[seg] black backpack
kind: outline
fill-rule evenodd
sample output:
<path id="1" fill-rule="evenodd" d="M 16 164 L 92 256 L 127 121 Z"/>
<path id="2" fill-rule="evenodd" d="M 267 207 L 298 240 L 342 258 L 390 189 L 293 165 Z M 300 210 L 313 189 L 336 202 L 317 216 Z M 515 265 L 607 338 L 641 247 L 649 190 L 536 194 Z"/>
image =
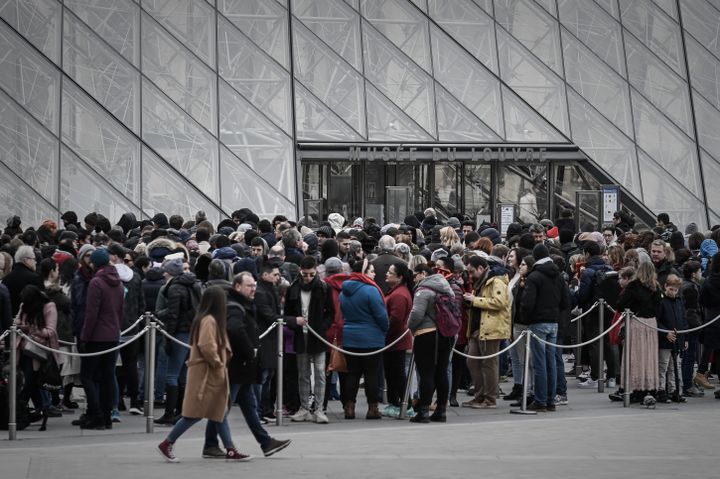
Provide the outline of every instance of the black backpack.
<path id="1" fill-rule="evenodd" d="M 616 307 L 620 294 L 619 274 L 609 266 L 606 266 L 601 269 L 597 269 L 593 275 L 592 292 L 592 301 L 593 303 L 597 301 L 601 298 L 605 300 L 607 304 L 616 309 Z"/>

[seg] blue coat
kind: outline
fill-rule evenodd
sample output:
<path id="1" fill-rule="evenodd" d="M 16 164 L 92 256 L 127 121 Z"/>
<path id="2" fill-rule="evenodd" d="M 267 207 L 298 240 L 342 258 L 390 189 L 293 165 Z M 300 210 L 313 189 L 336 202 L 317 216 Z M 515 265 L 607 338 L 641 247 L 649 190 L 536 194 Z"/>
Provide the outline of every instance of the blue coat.
<path id="1" fill-rule="evenodd" d="M 385 339 L 389 326 L 388 316 L 382 296 L 376 286 L 355 280 L 348 280 L 343 283 L 342 291 L 339 298 L 344 321 L 343 334 L 343 345 L 347 347 L 368 349 L 375 348 L 381 348 L 385 346 Z"/>

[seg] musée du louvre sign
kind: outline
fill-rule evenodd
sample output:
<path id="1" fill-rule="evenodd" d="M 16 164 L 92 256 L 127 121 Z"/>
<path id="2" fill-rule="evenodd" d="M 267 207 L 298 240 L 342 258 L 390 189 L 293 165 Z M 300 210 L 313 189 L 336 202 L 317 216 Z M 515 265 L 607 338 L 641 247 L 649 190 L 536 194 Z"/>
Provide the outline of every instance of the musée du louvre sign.
<path id="1" fill-rule="evenodd" d="M 349 149 L 349 161 L 354 162 L 367 161 L 390 162 L 444 162 L 461 161 L 484 162 L 498 161 L 503 162 L 545 162 L 556 155 L 551 153 L 549 147 L 536 145 L 468 146 L 392 145 L 379 146 L 373 145 L 351 145 Z"/>

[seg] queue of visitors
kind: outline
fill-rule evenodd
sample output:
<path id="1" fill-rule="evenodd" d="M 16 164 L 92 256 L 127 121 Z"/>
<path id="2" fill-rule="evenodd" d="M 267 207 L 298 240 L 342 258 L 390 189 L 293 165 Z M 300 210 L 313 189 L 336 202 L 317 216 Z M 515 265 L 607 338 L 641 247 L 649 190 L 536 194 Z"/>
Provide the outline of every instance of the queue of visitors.
<path id="1" fill-rule="evenodd" d="M 443 223 L 433 208 L 406 217 L 401 224 L 378 224 L 374 218 L 347 219 L 332 212 L 324 222 L 292 221 L 281 215 L 264 220 L 245 207 L 214 226 L 201 210 L 191 219 L 157 213 L 151 220 L 140 220 L 126 212 L 115 225 L 98 213 L 89 213 L 79 222 L 76 212 L 64 212 L 61 226 L 50 220 L 26 229 L 18 217 L 10 218 L 0 241 L 0 333 L 12 324 L 41 344 L 66 352 L 101 352 L 127 342 L 140 328 L 130 328 L 145 311 L 151 312 L 170 336 L 191 346 L 191 350 L 158 335 L 154 403 L 165 410 L 154 422 L 174 428 L 158 449 L 166 461 L 176 461 L 172 445 L 187 428 L 202 418 L 208 419 L 203 457 L 244 461 L 252 458 L 236 449 L 229 432 L 226 402 L 205 402 L 212 379 L 214 392 L 237 404 L 266 457 L 287 447 L 289 440 L 272 439 L 263 426 L 283 412 L 294 422 L 328 423 L 327 401 L 341 400 L 346 420 L 355 420 L 357 395 L 362 378 L 368 407 L 364 418 L 398 417 L 403 406 L 413 423 L 445 422 L 447 408 L 497 409 L 499 398 L 520 406 L 524 389 L 529 392 L 528 410 L 551 413 L 569 402 L 562 349 L 531 341 L 531 372 L 524 378 L 525 349 L 520 345 L 507 354 L 495 355 L 526 330 L 551 344 L 572 344 L 595 338 L 629 309 L 637 318 L 617 326 L 603 346 L 604 365 L 599 364 L 599 343 L 589 344 L 575 360 L 583 388 L 593 388 L 605 380 L 612 401 L 624 398 L 622 352 L 626 327 L 631 324 L 630 402 L 641 402 L 650 395 L 659 402 L 682 402 L 715 388 L 710 379 L 720 346 L 720 320 L 690 335 L 676 332 L 707 323 L 720 314 L 720 226 L 703 233 L 692 223 L 682 232 L 661 213 L 654 228 L 636 232 L 632 216 L 620 210 L 611 226 L 578 225 L 567 210 L 558 219 L 508 225 L 503 239 L 495 224 L 476 224 L 466 217 L 450 217 Z M 72 422 L 83 429 L 109 429 L 126 414 L 143 414 L 145 360 L 138 341 L 116 352 L 80 358 L 54 354 L 63 387 L 43 387 L 44 359 L 32 356 L 26 339 L 13 346 L 24 378 L 19 399 L 32 406 L 32 419 L 59 417 L 80 407 L 72 394 L 73 386 L 85 390 L 86 412 Z M 259 337 L 280 318 L 284 320 L 283 411 L 276 411 L 277 340 L 275 334 Z M 410 351 L 414 354 L 418 388 L 403 405 Z M 602 298 L 611 308 L 601 331 L 596 304 Z M 513 377 L 513 389 L 505 395 L 498 384 L 501 374 Z M 572 317 L 582 313 L 582 338 L 573 337 Z M 461 403 L 457 398 L 458 390 L 467 389 L 472 398 Z M 346 355 L 332 354 L 328 343 L 344 349 Z M 455 319 L 458 326 L 449 334 L 446 322 Z"/>

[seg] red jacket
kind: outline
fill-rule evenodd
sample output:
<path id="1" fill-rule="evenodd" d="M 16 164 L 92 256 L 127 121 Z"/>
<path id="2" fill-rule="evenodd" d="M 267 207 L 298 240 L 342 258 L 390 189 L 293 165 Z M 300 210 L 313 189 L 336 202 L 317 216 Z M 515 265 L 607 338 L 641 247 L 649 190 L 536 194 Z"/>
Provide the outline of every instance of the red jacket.
<path id="1" fill-rule="evenodd" d="M 342 345 L 342 333 L 344 325 L 344 320 L 342 314 L 339 298 L 342 289 L 342 285 L 345 280 L 349 278 L 349 274 L 339 273 L 325 278 L 324 281 L 330 286 L 334 305 L 334 318 L 332 323 L 326 332 L 326 338 L 331 344 L 334 340 L 338 346 Z"/>
<path id="2" fill-rule="evenodd" d="M 389 324 L 389 328 L 386 337 L 386 344 L 390 344 L 408 329 L 408 320 L 410 312 L 412 309 L 412 296 L 406 285 L 402 284 L 390 290 L 385 298 L 385 303 L 388 314 Z M 412 349 L 412 334 L 406 334 L 395 346 L 389 349 L 393 351 Z"/>

